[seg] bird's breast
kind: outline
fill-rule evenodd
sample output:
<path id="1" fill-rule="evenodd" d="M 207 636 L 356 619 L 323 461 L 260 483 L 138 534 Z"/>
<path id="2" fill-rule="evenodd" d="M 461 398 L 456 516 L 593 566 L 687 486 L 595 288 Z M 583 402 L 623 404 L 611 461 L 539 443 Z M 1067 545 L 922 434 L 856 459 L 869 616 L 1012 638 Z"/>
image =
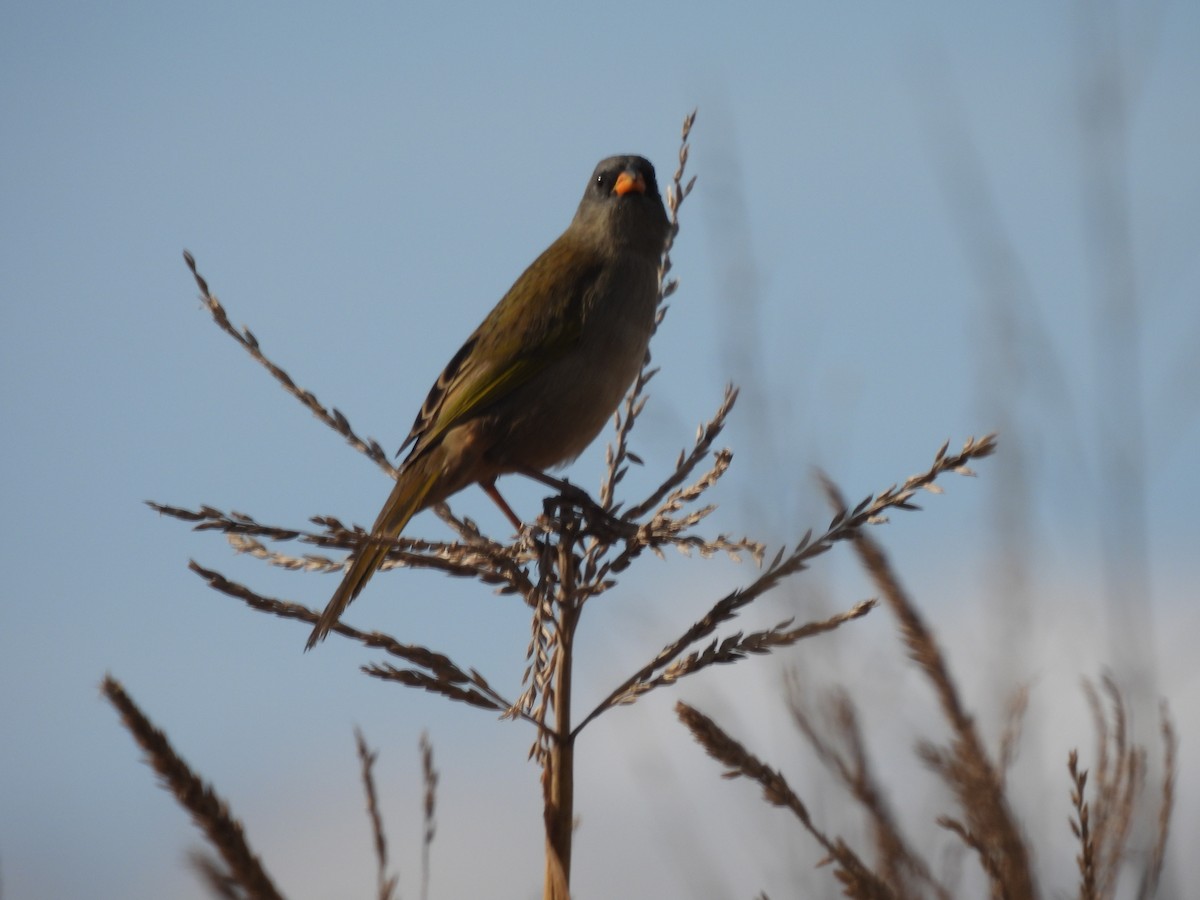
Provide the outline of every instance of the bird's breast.
<path id="1" fill-rule="evenodd" d="M 513 405 L 505 435 L 497 441 L 494 456 L 499 461 L 546 469 L 571 461 L 590 444 L 612 416 L 641 367 L 653 326 L 658 290 L 657 261 L 629 260 L 607 265 L 584 300 L 582 327 L 577 344 L 511 395 Z"/>

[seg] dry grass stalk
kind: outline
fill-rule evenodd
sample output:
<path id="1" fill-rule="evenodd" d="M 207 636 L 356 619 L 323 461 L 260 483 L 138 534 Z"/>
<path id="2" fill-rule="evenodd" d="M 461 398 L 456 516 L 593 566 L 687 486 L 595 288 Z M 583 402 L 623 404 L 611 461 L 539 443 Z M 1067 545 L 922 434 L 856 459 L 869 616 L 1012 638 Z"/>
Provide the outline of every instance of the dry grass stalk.
<path id="1" fill-rule="evenodd" d="M 198 272 L 193 256 L 186 249 L 182 255 L 195 280 L 203 301 L 218 326 L 236 341 L 280 383 L 283 388 L 299 400 L 322 422 L 342 435 L 353 447 L 366 455 L 392 477 L 396 477 L 397 471 L 387 458 L 387 454 L 374 439 L 364 439 L 355 434 L 345 416 L 335 408 L 326 409 L 312 392 L 299 387 L 283 369 L 271 361 L 262 353 L 257 339 L 248 328 L 243 327 L 240 331 L 232 325 L 224 308 L 215 296 L 211 294 L 207 282 Z"/>
<path id="2" fill-rule="evenodd" d="M 232 881 L 249 900 L 280 900 L 281 896 L 247 842 L 240 822 L 232 816 L 227 805 L 212 788 L 202 781 L 175 752 L 165 735 L 142 712 L 114 678 L 106 676 L 102 684 L 102 691 L 121 716 L 123 723 L 147 756 L 150 764 L 181 805 L 188 810 L 197 826 L 202 830 L 220 857 L 226 871 L 222 873 L 219 867 L 211 867 L 212 873 L 221 875 L 216 881 Z M 231 886 L 226 891 L 227 896 L 238 896 Z"/>
<path id="3" fill-rule="evenodd" d="M 496 692 L 478 672 L 461 668 L 446 656 L 417 645 L 404 644 L 389 636 L 377 632 L 365 633 L 339 622 L 333 631 L 371 648 L 382 650 L 420 668 L 403 671 L 391 666 L 364 666 L 363 671 L 373 676 L 408 684 L 481 708 L 499 712 L 510 709 L 513 705 Z M 204 579 L 217 591 L 242 600 L 253 609 L 280 617 L 315 624 L 320 614 L 301 605 L 262 596 L 243 585 L 229 580 L 219 573 L 202 567 L 192 561 L 190 568 Z"/>
<path id="4" fill-rule="evenodd" d="M 1072 783 L 1071 802 L 1075 817 L 1069 821 L 1072 831 L 1080 845 L 1080 851 L 1076 858 L 1077 865 L 1080 872 L 1080 900 L 1097 900 L 1095 872 L 1095 844 L 1090 826 L 1089 806 L 1086 800 L 1087 771 L 1078 769 L 1078 751 L 1071 750 L 1068 759 L 1068 768 Z"/>
<path id="5" fill-rule="evenodd" d="M 1147 900 L 1155 896 L 1163 868 L 1171 818 L 1174 807 L 1175 787 L 1177 776 L 1178 739 L 1171 721 L 1167 704 L 1164 700 L 1160 706 L 1160 728 L 1164 749 L 1164 770 L 1154 842 L 1146 869 L 1139 884 L 1138 895 L 1139 900 Z"/>
<path id="6" fill-rule="evenodd" d="M 310 520 L 324 529 L 320 532 L 266 525 L 241 512 L 227 513 L 209 506 L 193 510 L 148 501 L 147 505 L 163 515 L 194 523 L 193 530 L 225 533 L 232 548 L 288 569 L 319 572 L 340 571 L 347 563 L 317 556 L 285 557 L 268 550 L 254 538 L 261 537 L 280 542 L 294 540 L 328 549 L 357 550 L 368 537 L 367 532 L 359 527 L 348 528 L 332 516 L 315 516 Z M 458 577 L 472 578 L 497 587 L 501 594 L 523 593 L 531 588 L 523 567 L 529 560 L 513 553 L 511 549 L 478 534 L 470 523 L 457 520 L 446 510 L 442 517 L 464 536 L 464 541 L 452 543 L 400 537 L 380 569 L 423 568 Z"/>
<path id="7" fill-rule="evenodd" d="M 356 747 L 361 767 L 361 775 L 367 802 L 367 809 L 371 825 L 377 865 L 377 900 L 395 900 L 399 875 L 388 875 L 388 856 L 386 836 L 378 803 L 373 771 L 378 753 L 370 750 L 360 729 L 355 728 Z"/>
<path id="8" fill-rule="evenodd" d="M 436 821 L 435 817 L 437 789 L 439 775 L 434 767 L 433 747 L 427 733 L 422 733 L 420 744 L 422 767 L 422 777 L 424 789 L 423 800 L 422 867 L 420 898 L 427 900 L 430 877 L 430 859 L 432 844 L 436 834 Z"/>
<path id="9" fill-rule="evenodd" d="M 1097 762 L 1092 771 L 1094 797 L 1091 803 L 1091 829 L 1095 846 L 1095 877 L 1097 897 L 1113 897 L 1124 851 L 1134 821 L 1137 797 L 1144 785 L 1146 774 L 1145 750 L 1131 744 L 1128 730 L 1127 711 L 1119 690 L 1112 678 L 1106 675 L 1101 680 L 1110 705 L 1110 714 L 1106 713 L 1099 695 L 1090 681 L 1084 680 L 1084 690 L 1089 702 L 1097 735 Z"/>
<path id="10" fill-rule="evenodd" d="M 793 620 L 789 619 L 767 630 L 748 634 L 739 631 L 719 641 L 715 639 L 703 649 L 678 659 L 653 678 L 631 685 L 626 696 L 617 698 L 613 704 L 629 703 L 653 688 L 673 683 L 686 675 L 693 674 L 711 665 L 738 662 L 752 655 L 770 653 L 773 649 L 792 645 L 803 639 L 833 630 L 845 623 L 864 616 L 876 606 L 876 601 L 868 600 L 857 604 L 849 610 L 822 621 L 813 622 L 794 628 L 789 628 Z"/>
<path id="11" fill-rule="evenodd" d="M 953 737 L 947 747 L 923 739 L 917 746 L 918 757 L 955 793 L 960 813 L 939 816 L 936 822 L 974 853 L 989 883 L 989 895 L 996 900 L 1035 898 L 1041 893 L 1033 875 L 1029 849 L 1005 794 L 1004 773 L 1014 758 L 1030 691 L 1023 685 L 1012 696 L 1000 740 L 999 765 L 991 764 L 933 635 L 875 543 L 860 532 L 852 537 L 858 554 L 900 623 L 902 640 L 934 688 Z M 1095 687 L 1085 681 L 1085 693 L 1092 710 L 1098 763 L 1093 777 L 1080 768 L 1075 750 L 1067 761 L 1071 780 L 1072 830 L 1077 840 L 1080 900 L 1113 900 L 1121 871 L 1135 858 L 1127 848 L 1133 817 L 1146 779 L 1146 750 L 1130 742 L 1126 705 L 1113 679 L 1102 679 L 1105 701 Z M 827 770 L 846 788 L 868 817 L 877 861 L 865 879 L 855 865 L 866 867 L 857 853 L 838 875 L 852 897 L 871 883 L 885 884 L 896 898 L 955 895 L 930 875 L 931 868 L 906 840 L 867 759 L 862 730 L 853 700 L 842 690 L 828 696 L 822 717 L 816 716 L 794 677 L 788 690 L 793 718 Z M 817 828 L 779 773 L 754 757 L 701 714 L 680 705 L 681 718 L 709 753 L 729 767 L 728 776 L 746 776 L 762 784 L 769 803 L 790 807 L 819 844 L 841 863 L 829 848 L 841 846 Z M 1178 742 L 1165 704 L 1160 712 L 1164 754 L 1164 777 L 1158 805 L 1156 837 L 1139 875 L 1138 899 L 1153 898 L 1161 875 L 1174 800 Z M 845 510 L 833 488 L 829 488 L 840 518 Z"/>
<path id="12" fill-rule="evenodd" d="M 1121 872 L 1133 856 L 1128 846 L 1134 820 L 1147 782 L 1147 750 L 1130 741 L 1127 709 L 1120 691 L 1110 674 L 1102 676 L 1101 683 L 1107 702 L 1107 708 L 1095 686 L 1085 679 L 1084 686 L 1096 734 L 1096 763 L 1091 771 L 1078 769 L 1078 752 L 1070 751 L 1069 768 L 1073 780 L 1072 799 L 1075 815 L 1070 825 L 1081 846 L 1079 861 L 1082 879 L 1080 897 L 1115 898 Z M 1165 703 L 1160 708 L 1160 730 L 1164 747 L 1164 776 L 1159 798 L 1154 842 L 1146 856 L 1138 881 L 1137 898 L 1153 898 L 1161 876 L 1174 801 L 1178 743 Z M 1084 792 L 1089 781 L 1094 785 L 1089 800 Z"/>
<path id="13" fill-rule="evenodd" d="M 767 803 L 790 810 L 805 828 L 827 852 L 837 877 L 844 887 L 846 896 L 866 900 L 896 900 L 896 896 L 885 882 L 876 877 L 840 838 L 830 838 L 814 824 L 804 803 L 790 787 L 782 774 L 766 765 L 707 716 L 685 703 L 676 702 L 676 713 L 695 739 L 711 757 L 726 767 L 723 778 L 744 777 L 759 784 Z"/>
<path id="14" fill-rule="evenodd" d="M 822 710 L 814 712 L 797 677 L 793 675 L 788 680 L 788 705 L 794 722 L 816 752 L 824 767 L 833 773 L 867 815 L 875 848 L 875 870 L 882 881 L 891 887 L 897 898 L 914 898 L 926 896 L 926 890 L 941 900 L 950 900 L 951 893 L 933 877 L 928 866 L 905 837 L 868 759 L 856 709 L 848 693 L 836 688 L 823 698 Z M 817 725 L 818 714 L 823 724 Z"/>
<path id="15" fill-rule="evenodd" d="M 967 830 L 979 840 L 972 845 L 990 878 L 994 895 L 1013 900 L 1037 897 L 1027 846 L 1005 796 L 1002 777 L 989 758 L 972 718 L 966 710 L 934 635 L 905 591 L 878 544 L 860 531 L 854 538 L 854 547 L 864 568 L 875 582 L 885 600 L 900 623 L 902 636 L 911 657 L 927 676 L 940 702 L 943 714 L 952 730 L 953 738 L 946 753 L 940 755 L 940 773 L 956 793 Z M 836 489 L 827 485 L 827 494 L 836 509 L 845 510 Z"/>

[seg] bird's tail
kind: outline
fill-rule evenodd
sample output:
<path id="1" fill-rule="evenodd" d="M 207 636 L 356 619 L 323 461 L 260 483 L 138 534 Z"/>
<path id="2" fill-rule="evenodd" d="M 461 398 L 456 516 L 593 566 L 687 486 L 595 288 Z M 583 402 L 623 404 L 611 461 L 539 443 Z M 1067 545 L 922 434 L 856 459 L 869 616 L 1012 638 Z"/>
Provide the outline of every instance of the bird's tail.
<path id="1" fill-rule="evenodd" d="M 353 601 L 383 562 L 394 541 L 412 517 L 424 507 L 426 499 L 439 478 L 438 470 L 428 471 L 431 467 L 419 463 L 402 471 L 372 530 L 369 541 L 361 547 L 337 590 L 327 605 L 306 644 L 306 650 L 311 649 L 326 637 L 348 605 Z"/>

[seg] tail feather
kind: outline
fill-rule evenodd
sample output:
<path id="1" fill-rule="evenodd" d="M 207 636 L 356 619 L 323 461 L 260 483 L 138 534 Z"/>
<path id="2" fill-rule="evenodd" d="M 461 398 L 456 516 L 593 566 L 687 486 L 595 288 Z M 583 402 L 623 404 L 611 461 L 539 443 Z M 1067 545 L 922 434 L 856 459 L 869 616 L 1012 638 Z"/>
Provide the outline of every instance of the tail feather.
<path id="1" fill-rule="evenodd" d="M 438 479 L 438 472 L 424 472 L 425 467 L 418 466 L 401 473 L 372 530 L 369 541 L 358 552 L 337 590 L 327 605 L 306 644 L 306 650 L 311 649 L 326 637 L 350 603 L 355 599 L 383 562 L 393 543 L 413 516 L 424 507 L 424 502 Z"/>

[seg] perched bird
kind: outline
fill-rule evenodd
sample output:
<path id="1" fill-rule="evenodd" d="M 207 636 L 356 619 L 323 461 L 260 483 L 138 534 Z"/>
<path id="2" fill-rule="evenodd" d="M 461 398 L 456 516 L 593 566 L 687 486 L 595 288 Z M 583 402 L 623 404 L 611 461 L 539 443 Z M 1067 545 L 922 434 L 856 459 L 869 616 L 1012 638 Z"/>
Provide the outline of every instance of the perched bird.
<path id="1" fill-rule="evenodd" d="M 401 450 L 411 446 L 391 492 L 372 529 L 307 641 L 307 649 L 323 639 L 381 564 L 394 541 L 415 514 L 472 484 L 479 483 L 519 529 L 521 523 L 495 489 L 497 475 L 519 472 L 537 477 L 545 470 L 574 460 L 593 440 L 616 409 L 643 362 L 655 318 L 660 260 L 671 228 L 650 161 L 638 156 L 615 156 L 598 163 L 568 228 L 528 267 L 450 361 L 430 391 Z"/>

